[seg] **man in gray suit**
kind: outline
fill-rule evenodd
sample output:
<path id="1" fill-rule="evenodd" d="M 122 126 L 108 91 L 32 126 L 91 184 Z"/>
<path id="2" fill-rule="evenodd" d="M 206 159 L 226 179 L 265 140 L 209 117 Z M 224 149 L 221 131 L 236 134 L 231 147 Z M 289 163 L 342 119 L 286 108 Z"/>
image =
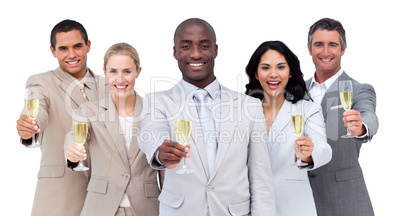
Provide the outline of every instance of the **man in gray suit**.
<path id="1" fill-rule="evenodd" d="M 38 116 L 34 122 L 26 114 L 25 107 L 23 113 L 17 121 L 17 129 L 21 139 L 21 143 L 27 146 L 32 145 L 32 133 L 41 144 L 42 156 L 33 206 L 31 215 L 35 216 L 54 215 L 79 215 L 83 206 L 87 187 L 88 172 L 71 172 L 66 169 L 64 153 L 64 136 L 72 128 L 71 117 L 73 108 L 77 108 L 81 104 L 88 100 L 98 100 L 98 88 L 104 86 L 104 81 L 87 68 L 87 54 L 90 50 L 91 45 L 84 27 L 78 22 L 71 20 L 63 20 L 54 27 L 51 33 L 50 48 L 53 55 L 58 61 L 59 67 L 54 70 L 32 76 L 27 80 L 26 87 L 38 87 L 40 104 Z"/>
<path id="2" fill-rule="evenodd" d="M 309 178 L 312 188 L 317 210 L 319 216 L 365 216 L 374 215 L 374 213 L 358 159 L 361 146 L 372 139 L 378 128 L 378 120 L 375 112 L 376 108 L 376 95 L 373 87 L 368 84 L 361 84 L 347 75 L 341 67 L 341 57 L 344 53 L 347 45 L 344 30 L 340 22 L 329 18 L 324 18 L 311 25 L 308 37 L 308 48 L 316 68 L 314 76 L 306 82 L 312 97 L 315 102 L 321 103 L 323 113 L 326 124 L 327 139 L 332 148 L 333 154 L 332 159 L 329 163 L 314 171 L 310 171 Z M 352 110 L 344 111 L 339 98 L 338 82 L 342 80 L 351 80 L 353 87 L 353 99 Z M 354 138 L 340 138 L 347 133 L 348 126 Z"/>
<path id="3" fill-rule="evenodd" d="M 144 101 L 139 146 L 146 155 L 151 166 L 157 169 L 167 168 L 165 174 L 164 186 L 159 197 L 160 203 L 160 215 L 164 216 L 199 215 L 223 216 L 234 215 L 275 215 L 275 205 L 270 165 L 266 124 L 260 101 L 240 93 L 229 90 L 220 84 L 214 74 L 214 61 L 218 52 L 215 33 L 211 25 L 204 20 L 193 18 L 184 21 L 178 26 L 174 35 L 174 54 L 183 78 L 177 85 L 166 91 L 148 94 Z M 174 123 L 176 119 L 190 119 L 192 125 L 190 138 L 186 146 L 181 146 L 174 135 Z M 195 172 L 188 174 L 179 174 L 175 172 L 180 168 L 178 164 L 182 158 L 186 158 L 187 167 Z M 210 116 L 200 115 L 210 109 Z M 205 95 L 206 99 L 199 98 L 199 93 Z M 209 128 L 205 125 L 210 121 Z"/>

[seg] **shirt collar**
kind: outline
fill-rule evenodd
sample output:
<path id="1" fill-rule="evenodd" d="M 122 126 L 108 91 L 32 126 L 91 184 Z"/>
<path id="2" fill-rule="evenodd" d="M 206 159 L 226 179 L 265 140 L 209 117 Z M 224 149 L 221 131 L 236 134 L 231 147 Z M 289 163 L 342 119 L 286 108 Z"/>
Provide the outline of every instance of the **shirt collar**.
<path id="1" fill-rule="evenodd" d="M 89 68 L 88 67 L 85 75 L 81 81 L 86 80 L 90 80 L 94 78 L 92 74 L 89 72 Z M 94 87 L 91 83 L 93 82 L 84 82 L 84 85 L 90 89 L 94 88 Z M 77 82 L 78 80 L 70 74 L 66 72 L 63 71 L 66 75 L 70 77 L 72 80 Z"/>
<path id="2" fill-rule="evenodd" d="M 343 71 L 342 67 L 337 73 L 322 83 L 320 84 L 316 81 L 315 76 L 316 75 L 313 75 L 312 80 L 308 89 L 310 89 L 315 85 L 324 85 L 324 86 L 327 90 L 338 78 L 343 72 Z"/>
<path id="3" fill-rule="evenodd" d="M 94 76 L 90 73 L 88 68 L 87 67 L 87 71 L 85 75 L 83 80 L 90 80 L 90 82 L 83 83 L 90 89 L 96 88 L 95 82 L 93 82 Z"/>
<path id="4" fill-rule="evenodd" d="M 215 80 L 203 89 L 206 90 L 213 100 L 219 95 L 220 91 L 220 84 L 216 77 Z M 180 82 L 187 94 L 193 93 L 200 88 L 182 79 L 181 78 Z"/>

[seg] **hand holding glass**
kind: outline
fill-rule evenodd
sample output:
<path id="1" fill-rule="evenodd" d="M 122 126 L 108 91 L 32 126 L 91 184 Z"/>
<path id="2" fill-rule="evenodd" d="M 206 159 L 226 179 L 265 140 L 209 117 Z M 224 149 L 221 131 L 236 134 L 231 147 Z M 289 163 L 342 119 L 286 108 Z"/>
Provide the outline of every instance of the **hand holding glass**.
<path id="1" fill-rule="evenodd" d="M 302 136 L 304 130 L 305 120 L 303 104 L 299 107 L 298 108 L 296 104 L 291 104 L 291 111 L 290 109 L 291 117 L 291 123 L 293 131 L 296 137 Z M 308 165 L 308 163 L 302 162 L 300 156 L 300 146 L 299 144 L 298 149 L 297 161 L 291 165 L 298 166 L 304 166 Z"/>
<path id="2" fill-rule="evenodd" d="M 339 81 L 339 90 L 341 103 L 345 111 L 351 110 L 353 99 L 353 91 L 352 82 L 349 80 L 345 80 L 343 81 Z M 357 136 L 352 135 L 350 131 L 349 127 L 347 127 L 347 134 L 340 137 L 345 138 L 352 138 Z"/>
<path id="3" fill-rule="evenodd" d="M 185 146 L 188 142 L 191 130 L 191 121 L 189 120 L 175 120 L 174 122 L 175 134 L 178 141 L 180 145 Z M 183 158 L 183 167 L 175 172 L 179 174 L 193 173 L 193 170 L 187 168 L 185 158 Z"/>
<path id="4" fill-rule="evenodd" d="M 78 114 L 76 110 L 74 110 L 73 113 L 73 123 L 72 128 L 73 126 L 73 132 L 76 144 L 82 146 L 84 145 L 87 137 L 87 123 L 81 119 L 84 119 Z M 78 166 L 72 169 L 75 171 L 85 171 L 89 170 L 89 168 L 84 166 L 82 160 L 80 160 Z"/>
<path id="5" fill-rule="evenodd" d="M 35 120 L 38 114 L 39 110 L 39 97 L 38 88 L 36 87 L 29 87 L 27 88 L 26 89 L 25 100 L 27 113 L 30 119 Z M 32 144 L 26 147 L 33 148 L 41 147 L 40 143 L 36 140 L 35 135 L 35 133 L 33 133 L 32 136 Z"/>

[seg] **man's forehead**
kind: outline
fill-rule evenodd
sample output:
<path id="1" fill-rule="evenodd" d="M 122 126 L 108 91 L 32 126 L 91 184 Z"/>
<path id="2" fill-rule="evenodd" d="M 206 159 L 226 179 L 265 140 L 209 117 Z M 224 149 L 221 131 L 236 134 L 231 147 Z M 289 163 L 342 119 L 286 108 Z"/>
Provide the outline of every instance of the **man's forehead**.
<path id="1" fill-rule="evenodd" d="M 313 33 L 312 38 L 313 42 L 316 41 L 327 41 L 329 40 L 333 42 L 340 42 L 340 36 L 338 32 L 334 30 L 331 31 L 318 29 Z"/>
<path id="2" fill-rule="evenodd" d="M 179 28 L 177 33 L 176 35 L 175 42 L 179 43 L 180 42 L 185 41 L 189 42 L 196 41 L 204 41 L 204 42 L 208 41 L 212 42 L 214 40 L 214 36 L 212 31 L 209 27 L 202 23 L 196 23 L 194 24 L 187 24 L 183 25 Z"/>

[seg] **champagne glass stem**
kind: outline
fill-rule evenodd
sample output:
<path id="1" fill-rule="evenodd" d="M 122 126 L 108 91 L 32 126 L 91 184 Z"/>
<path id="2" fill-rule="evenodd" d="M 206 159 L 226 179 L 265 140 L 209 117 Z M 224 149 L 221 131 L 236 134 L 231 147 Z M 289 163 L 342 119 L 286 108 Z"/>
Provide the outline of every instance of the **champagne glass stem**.
<path id="1" fill-rule="evenodd" d="M 35 134 L 34 132 L 32 135 L 32 145 L 36 145 L 36 141 Z"/>
<path id="2" fill-rule="evenodd" d="M 347 135 L 350 136 L 352 135 L 350 130 L 348 126 L 347 128 Z"/>
<path id="3" fill-rule="evenodd" d="M 298 146 L 298 150 L 297 163 L 301 163 L 301 159 L 300 150 L 300 143 Z"/>
<path id="4" fill-rule="evenodd" d="M 296 155 L 296 162 L 291 165 L 298 166 L 304 166 L 309 164 L 304 162 L 301 159 L 301 151 L 300 144 L 298 144 L 298 147 Z M 298 137 L 297 135 L 296 137 Z"/>
<path id="5" fill-rule="evenodd" d="M 29 148 L 37 148 L 42 146 L 37 142 L 36 138 L 36 134 L 34 133 L 32 133 L 32 139 L 31 137 L 32 141 L 31 145 L 27 146 Z"/>
<path id="6" fill-rule="evenodd" d="M 78 164 L 75 168 L 72 169 L 75 171 L 85 171 L 89 170 L 89 168 L 85 166 L 84 167 L 83 160 L 81 159 Z"/>
<path id="7" fill-rule="evenodd" d="M 183 164 L 182 168 L 184 169 L 188 168 L 186 166 L 186 160 L 187 159 L 183 158 Z"/>
<path id="8" fill-rule="evenodd" d="M 85 166 L 83 164 L 82 158 L 79 162 L 78 166 L 81 167 Z"/>

